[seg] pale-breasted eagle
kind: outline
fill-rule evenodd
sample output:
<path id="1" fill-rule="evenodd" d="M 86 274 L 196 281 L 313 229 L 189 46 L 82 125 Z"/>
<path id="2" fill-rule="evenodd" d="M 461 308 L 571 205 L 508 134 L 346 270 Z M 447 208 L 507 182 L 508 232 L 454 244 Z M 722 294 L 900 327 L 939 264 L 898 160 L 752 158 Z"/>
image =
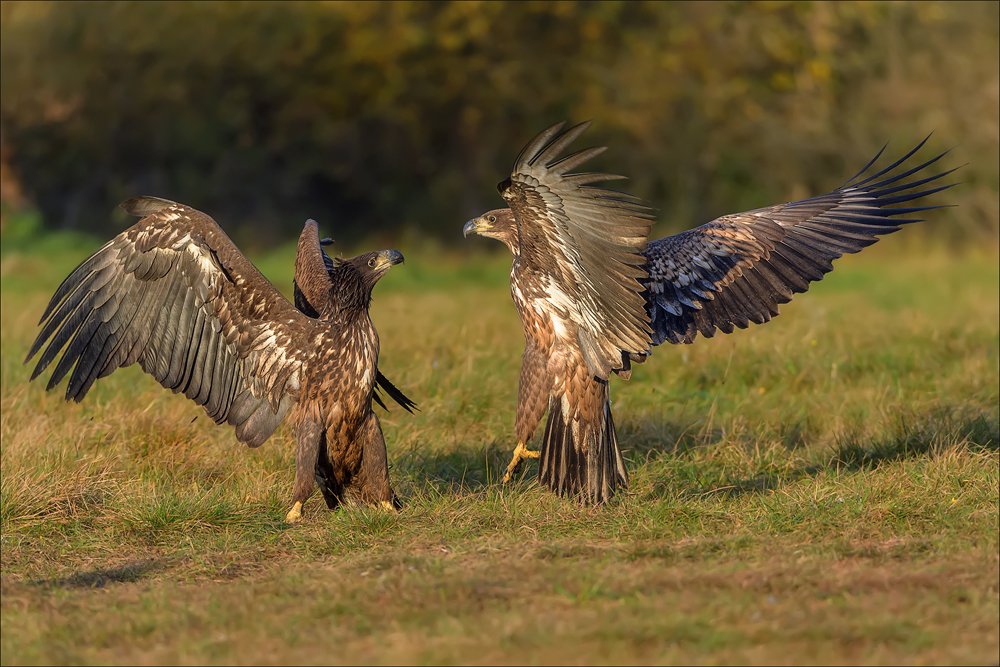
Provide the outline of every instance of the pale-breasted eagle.
<path id="1" fill-rule="evenodd" d="M 612 416 L 608 383 L 611 372 L 628 379 L 632 362 L 642 362 L 661 342 L 691 343 L 699 332 L 706 337 L 768 321 L 779 312 L 778 307 L 832 270 L 831 260 L 858 251 L 915 219 L 906 216 L 938 206 L 900 206 L 951 186 L 925 187 L 950 172 L 904 181 L 940 159 L 941 155 L 891 176 L 924 142 L 886 168 L 859 181 L 882 152 L 844 186 L 818 197 L 726 216 L 680 234 L 648 242 L 652 211 L 631 195 L 591 185 L 624 177 L 601 173 L 569 173 L 606 149 L 594 147 L 560 158 L 560 154 L 590 125 L 586 122 L 560 134 L 562 123 L 541 132 L 520 152 L 509 177 L 497 186 L 510 208 L 492 210 L 466 223 L 463 234 L 475 233 L 504 242 L 512 254 L 511 293 L 522 322 L 526 342 L 520 376 L 515 423 L 517 445 L 504 480 L 508 480 L 525 458 L 540 458 L 539 482 L 560 494 L 578 495 L 588 502 L 603 502 L 629 483 Z M 548 415 L 540 452 L 526 449 L 546 411 Z"/>

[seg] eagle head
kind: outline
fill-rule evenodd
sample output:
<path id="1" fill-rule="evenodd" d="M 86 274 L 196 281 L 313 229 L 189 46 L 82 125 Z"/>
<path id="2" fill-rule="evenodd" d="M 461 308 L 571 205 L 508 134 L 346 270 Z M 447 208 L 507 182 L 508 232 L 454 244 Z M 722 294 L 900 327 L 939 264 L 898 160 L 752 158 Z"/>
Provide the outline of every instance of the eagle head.
<path id="1" fill-rule="evenodd" d="M 329 273 L 332 284 L 328 309 L 332 308 L 342 313 L 350 311 L 366 309 L 370 303 L 372 290 L 379 279 L 386 274 L 393 265 L 403 263 L 404 257 L 399 251 L 392 249 L 365 253 L 349 259 L 334 259 L 334 266 Z"/>
<path id="2" fill-rule="evenodd" d="M 491 210 L 478 217 L 468 221 L 463 228 L 463 234 L 466 238 L 471 232 L 486 237 L 493 238 L 505 243 L 513 254 L 517 255 L 519 251 L 519 242 L 517 225 L 511 208 Z"/>
<path id="3" fill-rule="evenodd" d="M 353 264 L 362 275 L 369 279 L 372 285 L 387 272 L 394 265 L 404 263 L 404 257 L 399 251 L 392 249 L 380 250 L 382 251 L 369 252 L 345 261 Z"/>

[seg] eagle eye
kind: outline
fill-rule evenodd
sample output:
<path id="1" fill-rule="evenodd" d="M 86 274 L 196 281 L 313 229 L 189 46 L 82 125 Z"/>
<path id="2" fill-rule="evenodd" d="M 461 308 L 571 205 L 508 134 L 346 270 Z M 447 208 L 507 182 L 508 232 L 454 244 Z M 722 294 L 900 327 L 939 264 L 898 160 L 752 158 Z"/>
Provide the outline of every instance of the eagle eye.
<path id="1" fill-rule="evenodd" d="M 374 267 L 376 263 L 376 262 L 375 258 L 370 258 L 367 263 L 369 267 Z"/>
<path id="2" fill-rule="evenodd" d="M 488 218 L 489 222 L 494 223 L 496 222 L 496 216 L 492 215 L 491 214 Z"/>

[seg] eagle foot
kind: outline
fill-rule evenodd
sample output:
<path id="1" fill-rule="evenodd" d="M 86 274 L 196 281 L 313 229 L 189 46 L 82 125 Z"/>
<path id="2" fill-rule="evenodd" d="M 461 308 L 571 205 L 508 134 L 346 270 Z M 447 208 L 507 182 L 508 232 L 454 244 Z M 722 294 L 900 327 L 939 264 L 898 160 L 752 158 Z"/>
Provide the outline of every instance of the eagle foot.
<path id="1" fill-rule="evenodd" d="M 502 482 L 507 483 L 520 468 L 523 461 L 527 459 L 537 459 L 540 455 L 539 451 L 528 450 L 525 446 L 523 442 L 519 442 L 514 451 L 512 460 L 508 466 Z"/>
<path id="2" fill-rule="evenodd" d="M 392 502 L 382 500 L 379 505 L 380 509 L 386 510 L 392 513 L 396 513 L 397 509 Z"/>
<path id="3" fill-rule="evenodd" d="M 302 502 L 295 502 L 292 508 L 287 514 L 285 520 L 288 524 L 293 524 L 297 522 L 301 519 L 302 512 L 301 511 L 303 504 Z"/>

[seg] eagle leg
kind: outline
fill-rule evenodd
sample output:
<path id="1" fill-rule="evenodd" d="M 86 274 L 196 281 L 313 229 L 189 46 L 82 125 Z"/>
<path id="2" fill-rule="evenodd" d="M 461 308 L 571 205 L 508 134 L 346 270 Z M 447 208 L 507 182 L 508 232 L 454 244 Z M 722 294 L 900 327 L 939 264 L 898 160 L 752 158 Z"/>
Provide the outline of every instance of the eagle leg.
<path id="1" fill-rule="evenodd" d="M 304 504 L 313 493 L 315 486 L 315 471 L 323 434 L 323 428 L 310 418 L 306 416 L 300 424 L 297 435 L 296 452 L 296 472 L 293 490 L 293 506 L 286 516 L 286 522 L 293 524 L 301 519 L 301 511 Z"/>
<path id="2" fill-rule="evenodd" d="M 362 443 L 363 450 L 360 464 L 344 493 L 353 504 L 373 506 L 396 511 L 397 507 L 395 494 L 389 483 L 387 451 L 379 420 L 374 412 L 369 411 L 367 419 L 356 435 L 357 439 Z"/>
<path id="3" fill-rule="evenodd" d="M 528 450 L 525 446 L 523 442 L 519 442 L 514 451 L 512 460 L 508 467 L 502 482 L 506 484 L 519 469 L 523 461 L 527 459 L 537 459 L 540 455 L 539 451 Z"/>

